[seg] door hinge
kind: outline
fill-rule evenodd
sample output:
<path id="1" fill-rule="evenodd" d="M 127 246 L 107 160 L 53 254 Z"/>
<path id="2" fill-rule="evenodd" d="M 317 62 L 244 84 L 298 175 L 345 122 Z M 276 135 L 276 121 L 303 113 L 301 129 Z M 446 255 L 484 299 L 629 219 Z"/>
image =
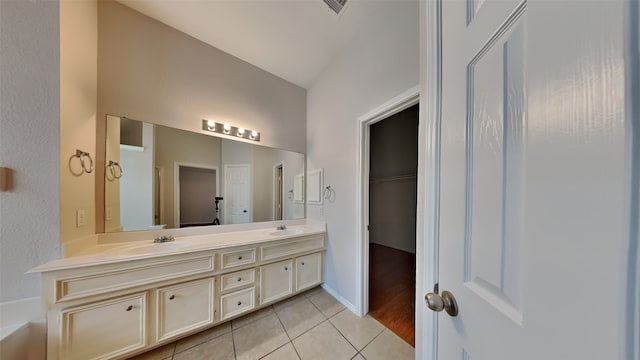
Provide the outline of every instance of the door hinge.
<path id="1" fill-rule="evenodd" d="M 367 231 L 370 231 L 370 225 L 367 225 Z"/>

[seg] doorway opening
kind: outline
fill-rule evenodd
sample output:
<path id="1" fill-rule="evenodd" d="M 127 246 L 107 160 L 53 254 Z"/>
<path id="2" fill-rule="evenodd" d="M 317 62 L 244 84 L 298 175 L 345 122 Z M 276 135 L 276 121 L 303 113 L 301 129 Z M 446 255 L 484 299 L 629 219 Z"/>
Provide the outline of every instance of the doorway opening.
<path id="1" fill-rule="evenodd" d="M 279 162 L 274 168 L 274 221 L 283 220 L 283 186 L 284 188 L 283 179 L 283 164 Z"/>
<path id="2" fill-rule="evenodd" d="M 218 171 L 216 167 L 204 167 L 193 165 L 176 164 L 177 170 L 177 189 L 176 196 L 177 198 L 176 217 L 178 221 L 179 227 L 203 226 L 210 225 L 216 216 L 214 204 L 215 199 L 218 195 L 219 184 L 218 183 Z"/>
<path id="3" fill-rule="evenodd" d="M 369 126 L 369 193 L 369 314 L 414 347 L 415 345 L 415 304 L 416 229 L 418 138 L 419 105 L 415 104 Z"/>

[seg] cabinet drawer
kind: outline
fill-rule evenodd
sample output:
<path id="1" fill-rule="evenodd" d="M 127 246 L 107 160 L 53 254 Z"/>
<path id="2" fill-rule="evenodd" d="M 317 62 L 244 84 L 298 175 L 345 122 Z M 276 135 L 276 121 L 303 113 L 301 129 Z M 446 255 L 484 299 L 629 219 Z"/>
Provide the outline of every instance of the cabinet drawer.
<path id="1" fill-rule="evenodd" d="M 324 236 L 318 236 L 318 237 L 302 239 L 303 240 L 289 241 L 273 245 L 270 245 L 262 247 L 262 252 L 261 259 L 264 261 L 272 260 L 284 257 L 290 257 L 313 250 L 320 250 L 324 248 Z"/>
<path id="2" fill-rule="evenodd" d="M 250 269 L 223 275 L 221 277 L 221 291 L 224 292 L 254 284 L 255 280 L 255 269 Z"/>
<path id="3" fill-rule="evenodd" d="M 322 253 L 315 253 L 296 258 L 296 291 L 300 291 L 322 283 Z"/>
<path id="4" fill-rule="evenodd" d="M 226 295 L 221 296 L 221 320 L 224 320 L 255 308 L 255 287 L 245 289 L 237 291 Z"/>
<path id="5" fill-rule="evenodd" d="M 156 290 L 157 308 L 156 337 L 156 341 L 161 341 L 181 334 L 214 323 L 214 278 L 210 278 L 166 287 Z"/>
<path id="6" fill-rule="evenodd" d="M 223 253 L 221 255 L 222 258 L 221 263 L 221 268 L 226 269 L 243 265 L 252 264 L 256 262 L 256 248 L 247 249 L 229 252 Z"/>
<path id="7" fill-rule="evenodd" d="M 112 300 L 67 309 L 61 312 L 60 331 L 61 336 L 60 343 L 60 359 L 70 360 L 105 359 L 119 356 L 146 346 L 146 333 L 147 296 L 145 292 Z"/>
<path id="8" fill-rule="evenodd" d="M 285 297 L 293 292 L 292 281 L 293 268 L 292 270 L 293 260 L 286 260 L 279 262 L 262 266 L 260 268 L 260 304 L 272 302 L 281 298 Z"/>
<path id="9" fill-rule="evenodd" d="M 214 270 L 214 259 L 213 255 L 206 255 L 204 256 L 197 256 L 158 263 L 151 263 L 121 270 L 104 272 L 95 274 L 91 274 L 58 280 L 56 283 L 56 301 L 60 301 L 69 300 L 86 296 L 104 293 L 127 288 L 155 281 L 160 281 L 165 280 L 212 271 Z"/>

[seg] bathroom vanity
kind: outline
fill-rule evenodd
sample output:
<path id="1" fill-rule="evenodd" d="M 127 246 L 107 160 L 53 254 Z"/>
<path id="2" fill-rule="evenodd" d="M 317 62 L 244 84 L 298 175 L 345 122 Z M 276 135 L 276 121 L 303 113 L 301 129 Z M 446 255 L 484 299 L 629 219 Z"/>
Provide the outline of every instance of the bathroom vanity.
<path id="1" fill-rule="evenodd" d="M 243 315 L 323 283 L 323 259 L 325 248 L 325 226 L 300 225 L 282 231 L 273 228 L 179 237 L 168 243 L 154 243 L 150 240 L 121 243 L 98 244 L 87 250 L 84 255 L 55 260 L 30 271 L 42 273 L 42 296 L 48 319 L 47 356 L 48 360 L 97 359 L 121 359 L 137 354 Z"/>

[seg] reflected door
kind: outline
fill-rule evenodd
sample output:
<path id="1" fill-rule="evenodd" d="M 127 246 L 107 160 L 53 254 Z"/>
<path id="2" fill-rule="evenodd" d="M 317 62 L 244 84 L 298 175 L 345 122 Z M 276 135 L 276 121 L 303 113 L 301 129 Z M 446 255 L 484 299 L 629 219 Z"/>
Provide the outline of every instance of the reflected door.
<path id="1" fill-rule="evenodd" d="M 624 2 L 602 2 L 485 0 L 485 1 L 442 1 L 442 90 L 439 261 L 439 290 L 452 292 L 460 309 L 455 318 L 442 311 L 438 317 L 438 360 L 623 359 L 625 319 L 625 252 L 629 219 L 630 179 L 625 129 L 623 41 Z M 599 293 L 607 298 L 605 307 L 598 307 Z"/>
<path id="2" fill-rule="evenodd" d="M 246 164 L 239 164 L 235 165 L 224 165 L 225 174 L 224 199 L 226 214 L 223 214 L 224 224 L 235 224 L 248 223 L 252 221 L 251 199 L 252 189 L 250 179 L 250 165 Z"/>

